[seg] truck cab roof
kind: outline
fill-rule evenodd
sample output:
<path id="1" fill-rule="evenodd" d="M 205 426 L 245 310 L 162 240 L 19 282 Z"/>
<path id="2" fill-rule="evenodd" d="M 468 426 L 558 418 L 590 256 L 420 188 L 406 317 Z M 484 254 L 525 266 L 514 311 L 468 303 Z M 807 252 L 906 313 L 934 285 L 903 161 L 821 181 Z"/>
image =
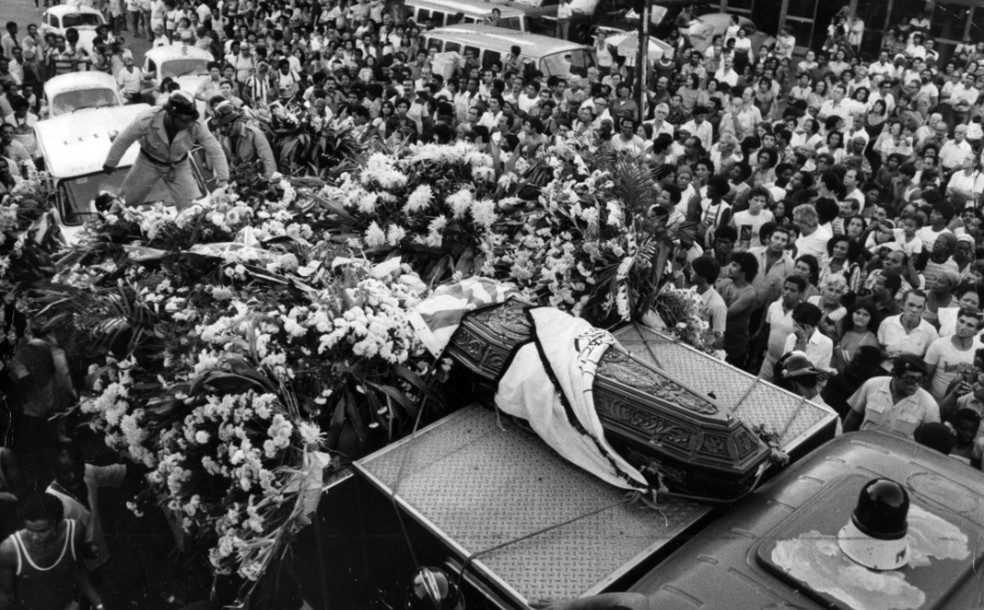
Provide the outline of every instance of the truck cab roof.
<path id="1" fill-rule="evenodd" d="M 734 608 L 738 599 L 741 607 L 852 608 L 864 607 L 935 608 L 968 608 L 980 606 L 980 579 L 975 570 L 984 555 L 979 543 L 984 537 L 984 505 L 980 501 L 984 474 L 956 460 L 900 437 L 871 430 L 840 436 L 797 463 L 717 519 L 628 589 L 649 596 L 651 607 L 663 609 Z M 876 571 L 861 567 L 838 551 L 838 532 L 851 519 L 860 491 L 867 481 L 879 477 L 891 479 L 906 488 L 909 498 L 909 562 L 898 570 Z"/>

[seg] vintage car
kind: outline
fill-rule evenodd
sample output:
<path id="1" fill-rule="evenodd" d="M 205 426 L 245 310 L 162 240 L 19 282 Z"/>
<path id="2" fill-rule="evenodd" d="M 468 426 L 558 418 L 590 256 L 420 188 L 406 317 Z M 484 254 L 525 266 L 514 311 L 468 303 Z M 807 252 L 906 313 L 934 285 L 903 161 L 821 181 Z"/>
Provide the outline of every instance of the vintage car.
<path id="1" fill-rule="evenodd" d="M 87 51 L 92 51 L 92 42 L 96 35 L 96 28 L 101 25 L 105 25 L 106 21 L 102 13 L 91 7 L 80 5 L 59 5 L 48 8 L 43 14 L 41 20 L 41 33 L 43 37 L 49 33 L 65 37 L 68 28 L 73 28 L 79 33 L 79 46 Z"/>
<path id="2" fill-rule="evenodd" d="M 101 192 L 118 193 L 129 168 L 134 163 L 139 152 L 139 144 L 133 144 L 120 161 L 117 171 L 110 175 L 104 175 L 102 167 L 114 139 L 124 129 L 141 113 L 151 108 L 147 103 L 89 109 L 83 114 L 66 114 L 38 122 L 35 127 L 35 135 L 52 184 L 54 195 L 54 208 L 62 240 L 71 245 L 77 242 L 86 222 L 99 216 L 93 202 Z M 171 194 L 164 184 L 158 183 L 143 203 L 157 202 L 174 203 Z M 197 161 L 198 157 L 193 154 L 193 168 L 202 195 L 206 194 L 208 189 L 205 175 Z"/>
<path id="3" fill-rule="evenodd" d="M 680 32 L 697 51 L 703 52 L 712 44 L 715 36 L 725 34 L 732 21 L 732 15 L 725 13 L 710 13 L 695 18 L 686 26 L 680 27 Z M 746 30 L 748 36 L 751 40 L 753 53 L 757 53 L 759 48 L 763 43 L 774 44 L 775 38 L 758 30 L 754 23 L 747 17 L 739 16 L 739 25 Z"/>
<path id="4" fill-rule="evenodd" d="M 210 52 L 196 47 L 182 44 L 177 45 L 157 47 L 145 52 L 143 70 L 157 87 L 165 77 L 170 77 L 176 81 L 182 90 L 194 95 L 203 81 L 209 77 L 208 64 L 214 60 Z"/>
<path id="5" fill-rule="evenodd" d="M 123 106 L 124 102 L 114 78 L 102 72 L 91 71 L 87 72 L 78 72 L 56 76 L 44 83 L 44 94 L 50 118 L 83 110 L 106 107 Z"/>

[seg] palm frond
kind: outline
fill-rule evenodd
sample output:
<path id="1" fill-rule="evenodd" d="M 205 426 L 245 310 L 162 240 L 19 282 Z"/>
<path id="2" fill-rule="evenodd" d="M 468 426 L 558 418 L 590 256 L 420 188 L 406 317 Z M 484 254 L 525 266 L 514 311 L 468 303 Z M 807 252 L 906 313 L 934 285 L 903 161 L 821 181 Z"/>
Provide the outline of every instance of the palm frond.
<path id="1" fill-rule="evenodd" d="M 647 166 L 643 163 L 636 160 L 620 160 L 614 165 L 612 170 L 616 193 L 620 196 L 626 208 L 626 212 L 634 216 L 646 216 L 650 208 L 656 204 L 656 198 L 655 183 Z"/>

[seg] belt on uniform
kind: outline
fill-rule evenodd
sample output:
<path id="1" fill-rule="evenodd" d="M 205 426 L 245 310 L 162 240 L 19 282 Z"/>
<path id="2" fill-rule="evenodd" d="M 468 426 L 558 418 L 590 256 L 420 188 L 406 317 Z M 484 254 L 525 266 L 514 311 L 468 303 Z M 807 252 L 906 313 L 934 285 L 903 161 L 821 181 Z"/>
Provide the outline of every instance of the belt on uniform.
<path id="1" fill-rule="evenodd" d="M 146 150 L 140 149 L 140 154 L 146 158 L 150 162 L 157 165 L 169 167 L 180 163 L 187 159 L 188 155 L 187 153 L 179 159 L 174 161 L 164 161 L 156 158 L 145 151 Z"/>

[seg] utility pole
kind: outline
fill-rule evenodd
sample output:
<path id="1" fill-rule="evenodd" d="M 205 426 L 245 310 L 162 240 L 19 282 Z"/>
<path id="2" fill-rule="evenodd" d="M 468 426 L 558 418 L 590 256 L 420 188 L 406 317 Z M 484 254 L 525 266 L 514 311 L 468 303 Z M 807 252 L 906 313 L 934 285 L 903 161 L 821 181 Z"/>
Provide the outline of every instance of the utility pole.
<path id="1" fill-rule="evenodd" d="M 637 72 L 637 88 L 639 113 L 638 120 L 640 125 L 644 119 L 645 113 L 646 89 L 646 79 L 648 64 L 649 30 L 649 26 L 651 6 L 651 0 L 641 0 L 640 22 L 638 32 L 638 51 L 636 64 Z"/>

